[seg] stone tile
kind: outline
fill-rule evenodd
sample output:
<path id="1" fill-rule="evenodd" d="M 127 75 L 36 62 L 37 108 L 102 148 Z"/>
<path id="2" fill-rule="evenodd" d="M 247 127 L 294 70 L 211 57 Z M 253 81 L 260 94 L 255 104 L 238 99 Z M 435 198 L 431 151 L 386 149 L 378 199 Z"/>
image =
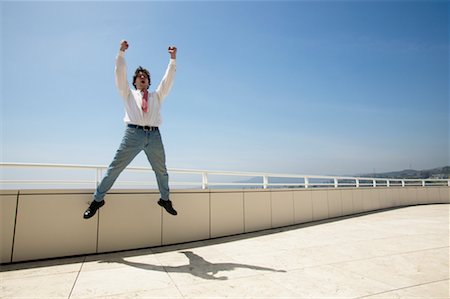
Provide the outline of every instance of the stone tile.
<path id="1" fill-rule="evenodd" d="M 369 279 L 363 276 L 331 266 L 319 266 L 317 267 L 312 267 L 299 270 L 293 270 L 286 273 L 266 274 L 265 276 L 278 285 L 286 288 L 297 294 L 302 298 L 354 298 L 391 290 L 393 289 L 391 286 L 374 280 Z"/>
<path id="2" fill-rule="evenodd" d="M 293 265 L 293 261 L 289 257 L 289 252 L 280 250 L 272 253 L 260 254 L 255 253 L 254 255 L 242 256 L 238 256 L 233 258 L 236 262 L 240 264 L 266 268 L 268 272 L 275 272 L 286 271 L 295 267 L 297 268 L 297 266 Z"/>
<path id="3" fill-rule="evenodd" d="M 205 243 L 201 246 L 193 247 L 178 246 L 180 247 L 173 247 L 171 251 L 161 252 L 155 253 L 155 257 L 162 262 L 169 261 L 173 258 L 177 259 L 182 258 L 185 260 L 187 260 L 185 255 L 182 253 L 189 251 L 194 252 L 199 255 L 205 258 L 210 258 L 221 257 L 225 254 L 217 249 L 228 243 L 211 244 Z"/>
<path id="4" fill-rule="evenodd" d="M 384 257 L 370 259 L 343 263 L 335 265 L 341 269 L 353 272 L 364 276 L 370 279 L 376 280 L 392 286 L 396 288 L 402 288 L 414 285 L 428 283 L 434 281 L 449 279 L 449 247 L 445 248 L 433 249 Z"/>
<path id="5" fill-rule="evenodd" d="M 378 294 L 372 296 L 364 297 L 366 299 L 415 299 L 413 298 L 422 299 L 426 298 L 429 299 L 445 299 L 449 298 L 449 290 L 450 280 L 445 280 L 443 281 L 433 282 L 421 285 L 413 286 L 390 292 L 386 292 Z"/>
<path id="6" fill-rule="evenodd" d="M 68 298 L 76 279 L 78 272 L 73 272 L 71 273 L 63 273 L 47 275 L 1 280 L 0 293 L 2 298 Z"/>
<path id="7" fill-rule="evenodd" d="M 29 262 L 14 264 L 0 265 L 0 281 L 9 279 L 24 278 L 40 276 L 78 272 L 80 269 L 85 257 L 76 257 L 72 258 L 68 258 L 52 260 Z"/>
<path id="8" fill-rule="evenodd" d="M 300 298 L 296 293 L 280 285 L 261 275 L 210 283 L 197 284 L 178 287 L 185 298 L 219 298 L 223 297 L 236 298 Z"/>
<path id="9" fill-rule="evenodd" d="M 109 270 L 114 269 L 127 268 L 134 265 L 150 268 L 150 265 L 157 266 L 162 266 L 158 260 L 153 252 L 149 249 L 144 250 L 140 250 L 102 254 L 91 256 L 86 257 L 86 260 L 82 267 L 83 272 L 92 271 Z"/>
<path id="10" fill-rule="evenodd" d="M 167 287 L 160 289 L 154 289 L 142 291 L 135 292 L 131 292 L 116 294 L 108 296 L 96 296 L 90 298 L 101 299 L 115 299 L 119 298 L 122 299 L 145 298 L 183 298 L 177 287 L 173 286 L 169 286 L 171 287 Z"/>
<path id="11" fill-rule="evenodd" d="M 269 253 L 273 252 L 273 248 L 269 247 L 267 243 L 260 237 L 254 237 L 254 238 L 239 240 L 222 244 L 217 244 L 209 247 L 214 249 L 223 254 L 231 257 L 251 255 L 257 253 Z"/>
<path id="12" fill-rule="evenodd" d="M 159 289 L 174 286 L 169 276 L 162 266 L 158 266 L 128 261 L 125 267 L 101 270 L 81 271 L 76 284 L 73 290 L 71 298 L 77 298 L 111 296 L 118 294 L 133 293 L 155 289 Z"/>
<path id="13" fill-rule="evenodd" d="M 442 235 L 436 234 L 432 234 L 428 235 L 415 235 L 399 236 L 391 238 L 384 238 L 380 239 L 351 242 L 339 246 L 336 250 L 336 255 L 340 252 L 351 257 L 349 260 L 355 260 L 386 256 L 415 251 L 445 247 L 448 243 L 448 239 L 442 238 Z"/>

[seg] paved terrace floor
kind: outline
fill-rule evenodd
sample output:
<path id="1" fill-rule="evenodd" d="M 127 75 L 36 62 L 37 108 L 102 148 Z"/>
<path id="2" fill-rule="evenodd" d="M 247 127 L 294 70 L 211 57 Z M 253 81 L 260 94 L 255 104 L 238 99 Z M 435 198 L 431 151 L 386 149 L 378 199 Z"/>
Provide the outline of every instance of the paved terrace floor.
<path id="1" fill-rule="evenodd" d="M 244 298 L 449 298 L 449 205 L 439 205 L 417 206 L 388 210 L 254 233 L 172 246 L 115 253 L 6 265 L 1 267 L 1 298 L 219 298 L 223 297 Z"/>

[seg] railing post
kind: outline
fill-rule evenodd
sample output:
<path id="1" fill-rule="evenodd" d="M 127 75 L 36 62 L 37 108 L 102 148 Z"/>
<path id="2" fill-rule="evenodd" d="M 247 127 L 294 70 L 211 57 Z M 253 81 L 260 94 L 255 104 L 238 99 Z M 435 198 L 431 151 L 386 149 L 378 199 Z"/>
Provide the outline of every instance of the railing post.
<path id="1" fill-rule="evenodd" d="M 337 188 L 338 188 L 338 179 L 336 178 L 334 178 L 334 187 Z"/>
<path id="2" fill-rule="evenodd" d="M 264 175 L 263 176 L 263 189 L 267 189 L 268 187 L 268 176 Z"/>
<path id="3" fill-rule="evenodd" d="M 447 183 L 448 183 L 448 187 L 450 187 L 450 180 L 448 180 Z"/>
<path id="4" fill-rule="evenodd" d="M 390 187 L 390 181 L 388 178 L 386 181 L 386 186 L 389 187 Z"/>
<path id="5" fill-rule="evenodd" d="M 202 189 L 207 189 L 208 185 L 208 179 L 207 172 L 202 172 Z"/>
<path id="6" fill-rule="evenodd" d="M 359 188 L 360 187 L 360 183 L 359 179 L 357 179 L 355 180 L 356 188 Z"/>
<path id="7" fill-rule="evenodd" d="M 377 185 L 375 178 L 373 181 L 373 187 L 376 187 Z"/>
<path id="8" fill-rule="evenodd" d="M 401 180 L 402 187 L 405 187 L 405 181 L 403 180 Z"/>
<path id="9" fill-rule="evenodd" d="M 305 188 L 309 188 L 309 178 L 305 177 L 304 180 Z"/>
<path id="10" fill-rule="evenodd" d="M 425 187 L 426 185 L 426 181 L 424 180 L 422 180 L 422 187 Z"/>

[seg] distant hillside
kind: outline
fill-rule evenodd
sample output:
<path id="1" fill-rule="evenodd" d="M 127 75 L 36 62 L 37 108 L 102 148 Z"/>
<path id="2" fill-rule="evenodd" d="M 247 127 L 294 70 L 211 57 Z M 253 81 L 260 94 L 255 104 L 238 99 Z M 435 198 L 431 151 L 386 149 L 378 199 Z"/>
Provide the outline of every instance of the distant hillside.
<path id="1" fill-rule="evenodd" d="M 392 178 L 419 179 L 425 179 L 429 178 L 434 179 L 446 179 L 450 178 L 450 166 L 441 167 L 432 169 L 424 170 L 416 170 L 408 169 L 400 171 L 387 172 L 383 173 L 377 173 L 375 174 L 371 173 L 358 175 L 356 176 L 367 177 Z"/>
<path id="2" fill-rule="evenodd" d="M 374 173 L 351 175 L 345 175 L 345 176 L 377 178 L 405 179 L 450 179 L 450 166 L 443 167 L 425 170 L 416 170 L 408 169 L 400 171 L 387 172 L 383 173 Z M 303 183 L 302 179 L 296 178 L 289 178 L 269 177 L 269 183 L 276 184 L 301 184 Z M 262 184 L 262 177 L 254 177 L 244 180 L 234 182 L 237 183 L 253 183 Z M 316 179 L 313 183 L 333 183 L 333 181 L 329 179 Z M 229 187 L 233 189 L 233 186 Z"/>

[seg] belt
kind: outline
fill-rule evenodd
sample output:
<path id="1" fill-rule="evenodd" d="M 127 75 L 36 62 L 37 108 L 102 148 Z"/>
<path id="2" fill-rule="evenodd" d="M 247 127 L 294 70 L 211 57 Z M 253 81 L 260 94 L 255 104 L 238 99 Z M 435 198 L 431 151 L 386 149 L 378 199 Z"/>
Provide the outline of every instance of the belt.
<path id="1" fill-rule="evenodd" d="M 148 126 L 142 126 L 131 124 L 126 125 L 130 128 L 143 129 L 141 130 L 148 131 L 156 131 L 160 129 L 158 127 Z"/>

